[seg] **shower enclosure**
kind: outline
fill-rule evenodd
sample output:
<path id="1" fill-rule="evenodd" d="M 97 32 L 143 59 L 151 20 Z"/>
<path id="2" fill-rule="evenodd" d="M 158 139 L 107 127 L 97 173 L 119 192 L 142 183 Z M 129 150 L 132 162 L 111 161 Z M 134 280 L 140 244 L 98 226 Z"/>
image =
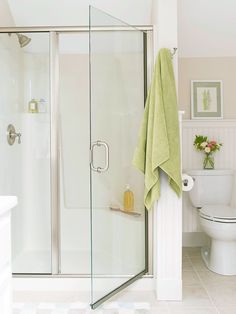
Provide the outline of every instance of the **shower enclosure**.
<path id="1" fill-rule="evenodd" d="M 151 27 L 134 28 L 97 9 L 90 7 L 90 27 L 72 27 L 0 28 L 0 127 L 1 165 L 0 190 L 2 194 L 18 195 L 19 204 L 12 214 L 12 253 L 13 273 L 17 275 L 58 276 L 91 276 L 92 308 L 96 307 L 109 297 L 141 276 L 148 271 L 148 249 L 152 241 L 148 241 L 148 216 L 143 204 L 143 176 L 132 165 L 132 157 L 136 144 L 146 96 L 151 35 Z M 123 195 L 127 183 L 135 195 L 135 207 L 132 213 L 123 212 Z"/>

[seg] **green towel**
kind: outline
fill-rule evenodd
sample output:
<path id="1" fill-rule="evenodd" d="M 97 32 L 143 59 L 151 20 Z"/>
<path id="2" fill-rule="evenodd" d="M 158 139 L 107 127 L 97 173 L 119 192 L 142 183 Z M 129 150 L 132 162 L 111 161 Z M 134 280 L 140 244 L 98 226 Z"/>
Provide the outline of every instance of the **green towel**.
<path id="1" fill-rule="evenodd" d="M 145 206 L 149 209 L 153 206 L 154 202 L 160 198 L 160 180 L 159 169 L 165 172 L 168 177 L 170 185 L 179 197 L 182 189 L 181 169 L 179 129 L 178 113 L 176 91 L 171 52 L 167 49 L 163 47 L 159 52 L 155 66 L 152 82 L 147 97 L 143 120 L 140 132 L 138 144 L 134 154 L 133 165 L 144 173 L 145 177 L 145 183 L 144 200 Z"/>

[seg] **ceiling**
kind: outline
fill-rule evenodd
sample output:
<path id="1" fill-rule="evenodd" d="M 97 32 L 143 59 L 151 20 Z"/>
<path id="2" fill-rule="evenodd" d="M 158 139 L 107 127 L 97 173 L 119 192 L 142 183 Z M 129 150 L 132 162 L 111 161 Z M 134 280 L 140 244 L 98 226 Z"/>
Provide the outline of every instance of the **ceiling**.
<path id="1" fill-rule="evenodd" d="M 88 25 L 89 15 L 89 5 L 96 7 L 127 22 L 127 23 L 139 25 L 144 24 L 150 24 L 151 20 L 151 8 L 152 0 L 90 0 L 92 1 L 84 0 L 12 0 L 8 0 L 9 6 L 13 16 L 16 26 L 46 26 L 64 26 L 71 25 L 75 26 L 82 25 Z"/>

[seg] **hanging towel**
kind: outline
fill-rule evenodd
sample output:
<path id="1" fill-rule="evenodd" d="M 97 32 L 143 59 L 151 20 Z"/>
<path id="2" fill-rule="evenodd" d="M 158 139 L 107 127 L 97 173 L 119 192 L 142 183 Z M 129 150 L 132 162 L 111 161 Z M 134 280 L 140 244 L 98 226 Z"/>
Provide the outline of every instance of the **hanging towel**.
<path id="1" fill-rule="evenodd" d="M 164 171 L 168 177 L 170 185 L 177 195 L 180 196 L 182 187 L 181 176 L 180 146 L 178 113 L 176 91 L 171 52 L 169 49 L 163 48 L 159 52 L 156 62 L 151 85 L 146 102 L 144 114 L 137 147 L 134 154 L 133 165 L 144 173 L 145 180 L 144 203 L 148 210 L 153 206 L 154 202 L 160 198 L 160 177 L 159 170 Z"/>

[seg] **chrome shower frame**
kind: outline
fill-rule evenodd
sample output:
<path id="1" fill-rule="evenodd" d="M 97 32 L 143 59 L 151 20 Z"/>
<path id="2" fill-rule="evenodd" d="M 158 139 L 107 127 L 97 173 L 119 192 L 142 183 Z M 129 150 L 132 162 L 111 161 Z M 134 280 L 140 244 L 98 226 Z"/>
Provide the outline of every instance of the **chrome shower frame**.
<path id="1" fill-rule="evenodd" d="M 50 150 L 51 158 L 50 162 L 51 174 L 51 251 L 52 257 L 51 259 L 52 267 L 51 266 L 52 274 L 14 274 L 15 277 L 85 277 L 89 277 L 89 275 L 77 274 L 61 274 L 60 247 L 60 237 L 61 233 L 60 226 L 60 152 L 59 150 L 60 134 L 58 119 L 59 115 L 58 109 L 59 81 L 59 35 L 67 33 L 89 33 L 89 26 L 63 26 L 57 27 L 45 26 L 41 27 L 0 27 L 0 34 L 6 33 L 10 34 L 14 33 L 18 34 L 31 33 L 49 33 L 50 49 L 50 103 L 51 107 L 50 114 L 51 129 L 50 136 Z M 91 31 L 130 31 L 139 30 L 145 32 L 144 41 L 144 74 L 145 78 L 144 87 L 144 93 L 147 94 L 147 88 L 150 84 L 154 61 L 153 44 L 153 26 L 151 25 L 144 26 L 140 25 L 133 25 L 135 26 L 113 27 L 93 27 Z M 152 277 L 153 273 L 153 210 L 148 216 L 148 221 L 146 220 L 148 225 L 146 239 L 147 252 L 146 261 L 148 264 L 149 273 L 143 277 Z M 147 236 L 149 240 L 147 243 Z"/>

